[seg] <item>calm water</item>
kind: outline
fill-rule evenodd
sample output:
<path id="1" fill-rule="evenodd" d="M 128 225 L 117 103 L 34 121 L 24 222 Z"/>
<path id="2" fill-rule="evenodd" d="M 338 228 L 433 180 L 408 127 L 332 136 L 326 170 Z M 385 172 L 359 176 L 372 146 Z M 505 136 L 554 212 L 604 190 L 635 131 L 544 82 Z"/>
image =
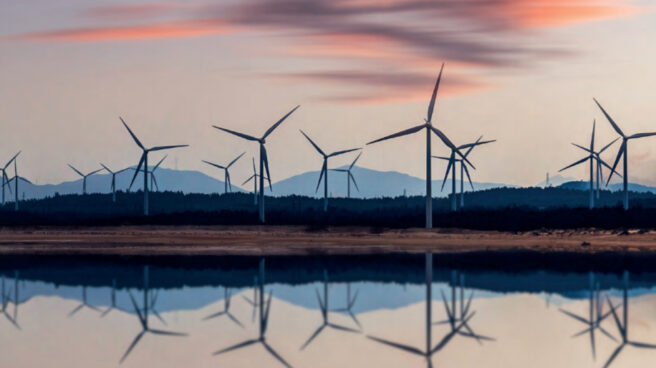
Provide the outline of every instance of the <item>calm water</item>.
<path id="1" fill-rule="evenodd" d="M 512 272 L 470 269 L 451 269 L 439 263 L 439 255 L 348 257 L 228 257 L 145 260 L 132 259 L 92 260 L 29 259 L 5 260 L 1 266 L 0 367 L 302 367 L 656 367 L 656 273 L 624 271 L 610 272 L 527 270 Z"/>

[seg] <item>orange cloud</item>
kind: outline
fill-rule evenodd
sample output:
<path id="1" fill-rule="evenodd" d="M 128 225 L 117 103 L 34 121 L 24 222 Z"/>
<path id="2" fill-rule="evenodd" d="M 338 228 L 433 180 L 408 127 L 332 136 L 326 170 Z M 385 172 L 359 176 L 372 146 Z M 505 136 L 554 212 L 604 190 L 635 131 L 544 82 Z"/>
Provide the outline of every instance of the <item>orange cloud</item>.
<path id="1" fill-rule="evenodd" d="M 595 0 L 541 0 L 537 1 L 518 1 L 510 3 L 504 10 L 503 16 L 508 17 L 515 20 L 517 26 L 527 28 L 557 27 L 562 26 L 573 25 L 584 22 L 609 19 L 631 15 L 638 13 L 638 8 L 628 4 L 623 0 L 618 0 L 602 2 Z"/>
<path id="2" fill-rule="evenodd" d="M 213 18 L 215 19 L 202 19 L 186 21 L 181 21 L 163 22 L 139 25 L 112 27 L 80 28 L 75 29 L 28 33 L 14 36 L 10 38 L 28 40 L 62 42 L 84 42 L 158 39 L 194 37 L 216 34 L 222 34 L 236 31 L 237 27 L 222 19 Z"/>

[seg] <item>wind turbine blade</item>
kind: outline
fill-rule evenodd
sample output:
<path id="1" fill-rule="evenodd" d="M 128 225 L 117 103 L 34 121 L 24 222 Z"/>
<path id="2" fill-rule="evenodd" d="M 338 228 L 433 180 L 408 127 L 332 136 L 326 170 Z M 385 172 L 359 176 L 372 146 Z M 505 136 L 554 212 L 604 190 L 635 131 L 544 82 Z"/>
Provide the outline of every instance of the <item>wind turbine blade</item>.
<path id="1" fill-rule="evenodd" d="M 254 176 L 255 175 L 257 174 L 255 162 L 254 157 L 252 157 L 252 162 Z"/>
<path id="2" fill-rule="evenodd" d="M 359 193 L 359 188 L 356 181 L 354 176 L 353 175 L 350 171 L 348 171 L 348 175 L 349 175 L 352 181 L 355 186 L 356 189 Z"/>
<path id="3" fill-rule="evenodd" d="M 624 133 L 622 131 L 619 127 L 595 98 L 593 98 L 594 101 L 601 110 L 604 115 L 607 119 L 614 129 L 620 136 L 625 137 Z"/>
<path id="4" fill-rule="evenodd" d="M 282 364 L 286 367 L 289 368 L 291 368 L 291 366 L 265 341 L 262 342 L 262 343 L 266 350 L 272 355 Z"/>
<path id="5" fill-rule="evenodd" d="M 141 149 L 145 150 L 145 148 L 143 145 L 129 127 L 126 123 L 122 118 L 123 117 L 119 117 L 119 118 L 132 137 L 135 142 Z"/>
<path id="6" fill-rule="evenodd" d="M 598 158 L 599 163 L 610 170 L 613 171 L 613 170 L 605 161 L 600 158 Z M 621 179 L 622 175 L 615 171 L 614 174 L 619 176 Z M 601 174 L 601 171 L 600 172 Z M 602 180 L 603 182 L 603 179 Z"/>
<path id="7" fill-rule="evenodd" d="M 102 163 L 100 163 L 100 164 L 108 173 L 113 174 L 115 173 L 113 172 L 106 166 Z"/>
<path id="8" fill-rule="evenodd" d="M 447 181 L 449 173 L 453 164 L 454 168 L 455 167 L 454 162 L 452 158 L 450 158 L 448 164 L 447 168 L 445 172 L 444 178 L 442 182 L 441 190 L 440 191 L 442 192 Z"/>
<path id="9" fill-rule="evenodd" d="M 355 148 L 353 149 L 342 150 L 340 151 L 334 152 L 328 155 L 328 157 L 333 157 L 347 153 L 359 150 L 361 150 L 361 148 Z"/>
<path id="10" fill-rule="evenodd" d="M 431 126 L 430 128 L 442 141 L 445 145 L 453 150 L 457 154 L 467 163 L 473 168 L 475 169 L 475 167 L 458 149 L 448 138 L 445 134 L 438 129 L 434 127 Z"/>
<path id="11" fill-rule="evenodd" d="M 246 152 L 244 152 L 238 156 L 229 163 L 226 168 L 229 168 L 230 167 L 243 156 Z"/>
<path id="12" fill-rule="evenodd" d="M 330 171 L 343 172 L 349 172 L 349 170 L 347 169 L 330 169 Z"/>
<path id="13" fill-rule="evenodd" d="M 451 158 L 442 156 L 431 156 L 434 158 L 449 161 L 447 160 L 451 160 Z"/>
<path id="14" fill-rule="evenodd" d="M 148 149 L 149 152 L 163 150 L 171 149 L 176 148 L 187 147 L 190 145 L 171 145 L 167 146 L 161 146 L 155 147 Z"/>
<path id="15" fill-rule="evenodd" d="M 299 105 L 295 107 L 285 115 L 278 121 L 267 130 L 261 139 L 265 139 L 284 121 L 301 106 Z"/>
<path id="16" fill-rule="evenodd" d="M 248 346 L 256 343 L 260 341 L 256 339 L 251 339 L 253 340 L 248 340 L 229 347 L 221 350 L 219 350 L 213 353 L 213 355 L 218 355 L 224 353 L 241 348 L 247 346 Z"/>
<path id="17" fill-rule="evenodd" d="M 436 97 L 440 82 L 444 66 L 444 62 L 441 67 L 432 94 L 427 113 L 427 122 L 431 122 L 435 104 L 436 100 Z"/>
<path id="18" fill-rule="evenodd" d="M 225 167 L 221 166 L 221 165 L 210 162 L 209 161 L 201 160 L 203 162 L 207 164 L 215 167 L 221 169 L 225 169 Z"/>
<path id="19" fill-rule="evenodd" d="M 70 164 L 67 165 L 79 175 L 83 177 L 84 177 L 84 174 L 83 174 L 78 170 Z"/>
<path id="20" fill-rule="evenodd" d="M 154 184 L 157 191 L 159 191 L 159 188 L 156 177 L 152 172 L 151 175 L 151 176 Z"/>
<path id="21" fill-rule="evenodd" d="M 470 174 L 466 165 L 463 165 L 463 168 L 469 182 L 473 192 L 474 188 L 470 175 Z M 461 179 L 462 181 L 462 178 Z"/>
<path id="22" fill-rule="evenodd" d="M 185 333 L 174 332 L 162 330 L 152 329 L 148 330 L 148 331 L 154 334 L 162 335 L 175 336 L 187 336 L 187 334 Z"/>
<path id="23" fill-rule="evenodd" d="M 213 125 L 214 128 L 218 129 L 237 136 L 247 140 L 255 141 L 259 141 L 259 139 L 248 135 L 231 130 Z"/>
<path id="24" fill-rule="evenodd" d="M 95 170 L 91 172 L 86 175 L 87 177 L 95 174 L 103 170 L 104 169 L 99 169 Z"/>
<path id="25" fill-rule="evenodd" d="M 246 184 L 255 178 L 255 175 L 251 175 L 247 180 L 242 183 L 242 186 Z"/>
<path id="26" fill-rule="evenodd" d="M 167 157 L 169 155 L 165 155 L 152 169 L 151 172 L 154 172 L 161 164 Z"/>
<path id="27" fill-rule="evenodd" d="M 141 331 L 135 338 L 129 346 L 128 348 L 120 360 L 120 363 L 122 363 L 127 357 L 140 340 L 143 336 L 145 333 L 145 331 Z"/>
<path id="28" fill-rule="evenodd" d="M 302 130 L 299 130 L 312 145 L 322 156 L 326 156 L 326 155 L 312 139 Z"/>
<path id="29" fill-rule="evenodd" d="M 362 152 L 360 152 L 356 158 L 354 160 L 349 167 L 348 171 L 349 170 L 351 170 L 355 164 L 359 159 L 362 154 Z"/>
<path id="30" fill-rule="evenodd" d="M 609 367 L 614 360 L 619 354 L 625 345 L 623 344 L 619 346 L 618 347 L 615 351 L 614 351 L 605 364 L 604 367 L 605 368 Z"/>
<path id="31" fill-rule="evenodd" d="M 616 159 L 613 166 L 612 165 L 611 171 L 608 177 L 606 185 L 608 185 L 618 164 L 620 159 L 625 152 L 626 146 L 626 142 L 624 139 L 616 157 Z"/>
<path id="32" fill-rule="evenodd" d="M 590 150 L 593 151 L 594 151 L 595 134 L 596 126 L 596 120 L 593 120 L 593 128 L 591 137 Z"/>
<path id="33" fill-rule="evenodd" d="M 262 148 L 264 163 L 264 168 L 265 166 L 267 180 L 269 181 L 270 190 L 272 190 L 272 186 L 271 184 L 269 167 L 268 156 L 266 150 L 266 149 L 263 144 L 262 147 Z M 259 174 L 262 175 L 262 173 Z"/>
<path id="34" fill-rule="evenodd" d="M 629 139 L 633 139 L 647 137 L 656 135 L 656 132 L 652 132 L 648 133 L 639 133 L 632 135 L 626 138 Z"/>
<path id="35" fill-rule="evenodd" d="M 411 353 L 418 355 L 426 355 L 422 351 L 414 347 L 405 345 L 387 340 L 385 339 L 379 338 L 372 336 L 367 336 L 367 338 L 386 345 Z"/>
<path id="36" fill-rule="evenodd" d="M 416 126 L 412 128 L 407 129 L 391 135 L 383 137 L 379 139 L 367 143 L 367 145 L 373 144 L 379 142 L 390 139 L 406 135 L 412 134 L 426 127 L 423 123 L 422 125 Z"/>
<path id="37" fill-rule="evenodd" d="M 643 348 L 656 349 L 656 345 L 652 344 L 643 343 L 639 342 L 628 342 L 629 345 L 639 348 Z"/>
<path id="38" fill-rule="evenodd" d="M 561 172 L 569 168 L 573 167 L 582 163 L 590 159 L 589 155 L 588 157 L 584 157 L 584 158 L 573 163 L 559 170 L 559 172 Z"/>
<path id="39" fill-rule="evenodd" d="M 20 154 L 22 152 L 20 151 L 14 155 L 6 164 L 4 167 L 5 170 Z"/>
<path id="40" fill-rule="evenodd" d="M 589 322 L 585 319 L 573 313 L 563 309 L 559 309 L 560 312 L 583 323 L 585 324 L 589 324 Z"/>
<path id="41" fill-rule="evenodd" d="M 119 174 L 130 169 L 130 167 L 128 167 L 123 169 L 122 169 L 114 173 L 115 174 Z"/>
<path id="42" fill-rule="evenodd" d="M 617 138 L 615 139 L 601 149 L 598 153 L 599 154 L 603 153 L 604 151 L 616 142 L 619 138 Z"/>
<path id="43" fill-rule="evenodd" d="M 33 184 L 32 182 L 27 179 L 23 177 L 20 177 L 19 175 L 19 179 L 29 184 Z"/>
<path id="44" fill-rule="evenodd" d="M 320 177 L 319 177 L 315 191 L 315 193 L 317 192 L 321 183 L 321 181 L 324 175 L 324 172 L 326 168 L 326 160 L 324 160 L 324 162 L 322 165 L 322 167 L 320 173 Z"/>
<path id="45" fill-rule="evenodd" d="M 326 326 L 327 325 L 321 325 L 319 328 L 314 331 L 314 332 L 308 339 L 301 347 L 300 350 L 304 350 L 321 332 Z"/>
<path id="46" fill-rule="evenodd" d="M 146 153 L 142 154 L 141 158 L 138 164 L 132 179 L 129 188 L 128 186 L 128 190 L 131 189 L 132 185 L 133 185 L 136 178 L 139 173 L 141 168 L 144 163 L 145 158 L 145 154 Z"/>
<path id="47" fill-rule="evenodd" d="M 570 143 L 574 146 L 582 150 L 583 150 L 588 153 L 592 154 L 595 153 L 588 148 L 582 146 L 575 143 Z"/>
<path id="48" fill-rule="evenodd" d="M 361 331 L 359 331 L 355 329 L 343 326 L 336 324 L 330 323 L 327 325 L 335 329 L 347 332 L 359 333 Z"/>

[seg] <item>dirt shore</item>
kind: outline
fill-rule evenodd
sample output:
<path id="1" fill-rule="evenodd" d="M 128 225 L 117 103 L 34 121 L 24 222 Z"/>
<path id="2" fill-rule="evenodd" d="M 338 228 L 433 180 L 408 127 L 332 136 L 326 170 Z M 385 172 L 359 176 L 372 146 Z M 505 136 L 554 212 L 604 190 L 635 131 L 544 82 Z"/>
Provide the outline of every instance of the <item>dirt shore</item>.
<path id="1" fill-rule="evenodd" d="M 283 255 L 354 254 L 421 253 L 428 251 L 436 253 L 454 253 L 476 251 L 520 251 L 590 253 L 607 252 L 630 253 L 656 253 L 656 231 L 644 232 L 633 231 L 617 232 L 594 230 L 525 232 L 519 233 L 487 232 L 451 229 L 411 229 L 331 228 L 321 229 L 286 226 L 254 226 L 250 227 L 218 226 L 204 227 L 127 226 L 121 227 L 73 228 L 0 228 L 0 255 L 237 255 Z"/>

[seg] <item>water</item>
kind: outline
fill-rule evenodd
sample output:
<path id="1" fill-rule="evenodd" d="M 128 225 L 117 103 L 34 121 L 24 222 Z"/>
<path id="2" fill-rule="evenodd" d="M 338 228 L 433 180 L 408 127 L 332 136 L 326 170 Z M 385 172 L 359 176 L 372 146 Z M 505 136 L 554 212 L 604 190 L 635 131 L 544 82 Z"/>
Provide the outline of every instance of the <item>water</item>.
<path id="1" fill-rule="evenodd" d="M 2 313 L 0 317 L 0 367 L 285 367 L 604 367 L 656 367 L 656 333 L 656 273 L 632 270 L 605 272 L 523 269 L 513 271 L 446 267 L 438 255 L 402 255 L 397 256 L 321 257 L 192 257 L 145 259 L 127 258 L 100 259 L 14 258 L 0 262 Z"/>

